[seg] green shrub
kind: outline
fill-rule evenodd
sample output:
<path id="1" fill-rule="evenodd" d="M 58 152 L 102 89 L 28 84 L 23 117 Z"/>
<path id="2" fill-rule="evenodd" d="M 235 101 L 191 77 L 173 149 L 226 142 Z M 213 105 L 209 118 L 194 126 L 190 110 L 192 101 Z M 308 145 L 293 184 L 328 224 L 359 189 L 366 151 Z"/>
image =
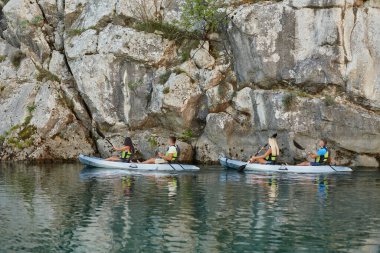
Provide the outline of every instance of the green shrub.
<path id="1" fill-rule="evenodd" d="M 143 85 L 143 81 L 142 80 L 138 80 L 136 81 L 132 81 L 128 82 L 128 85 L 129 89 L 133 90 L 134 91 L 139 87 Z"/>
<path id="2" fill-rule="evenodd" d="M 33 143 L 34 139 L 32 138 L 27 139 L 24 143 L 24 147 L 30 147 Z"/>
<path id="3" fill-rule="evenodd" d="M 36 130 L 36 127 L 35 126 L 31 126 L 29 125 L 24 128 L 18 133 L 18 137 L 22 140 L 24 140 L 24 141 L 30 138 L 31 138 L 32 135 L 35 134 Z"/>
<path id="4" fill-rule="evenodd" d="M 20 23 L 21 30 L 22 29 L 26 29 L 29 25 L 29 21 L 27 20 L 22 20 Z"/>
<path id="5" fill-rule="evenodd" d="M 87 30 L 85 29 L 81 28 L 83 29 L 71 29 L 66 32 L 69 37 L 79 36 L 80 35 L 85 31 Z"/>
<path id="6" fill-rule="evenodd" d="M 149 33 L 154 33 L 155 31 L 159 31 L 163 37 L 170 40 L 174 40 L 178 45 L 182 44 L 185 39 L 197 39 L 201 38 L 201 34 L 197 31 L 188 31 L 179 29 L 177 26 L 163 22 L 153 21 L 146 21 L 144 22 L 139 22 L 134 25 L 134 28 L 139 31 L 143 31 Z"/>
<path id="7" fill-rule="evenodd" d="M 48 80 L 53 81 L 60 82 L 60 80 L 56 75 L 52 73 L 48 70 L 45 69 L 38 66 L 36 66 L 37 69 L 39 73 L 37 74 L 36 79 L 41 82 L 45 80 L 45 79 Z"/>
<path id="8" fill-rule="evenodd" d="M 10 60 L 11 62 L 14 67 L 17 68 L 20 66 L 21 62 L 26 56 L 21 50 L 19 50 L 17 51 L 12 54 L 11 53 Z"/>
<path id="9" fill-rule="evenodd" d="M 158 145 L 157 138 L 153 136 L 150 136 L 148 139 L 149 144 L 151 148 L 157 147 Z"/>
<path id="10" fill-rule="evenodd" d="M 283 106 L 285 110 L 285 111 L 289 111 L 294 108 L 296 102 L 296 98 L 295 94 L 291 93 L 289 93 L 284 96 L 282 100 Z"/>
<path id="11" fill-rule="evenodd" d="M 43 23 L 41 22 L 45 19 L 41 16 L 37 16 L 33 18 L 30 22 L 31 25 L 35 26 L 39 26 Z"/>
<path id="12" fill-rule="evenodd" d="M 325 96 L 324 103 L 326 106 L 332 106 L 336 104 L 334 103 L 336 103 L 334 98 L 333 97 L 328 95 L 329 96 Z"/>
<path id="13" fill-rule="evenodd" d="M 24 125 L 28 125 L 30 122 L 32 118 L 32 115 L 27 115 L 29 116 L 25 117 L 23 124 Z"/>
<path id="14" fill-rule="evenodd" d="M 173 72 L 169 70 L 164 73 L 165 74 L 160 75 L 159 79 L 159 83 L 161 84 L 165 84 L 169 79 L 172 73 Z"/>
<path id="15" fill-rule="evenodd" d="M 32 137 L 36 132 L 37 130 L 36 126 L 26 125 L 30 123 L 29 122 L 25 123 L 25 122 L 21 125 L 16 125 L 12 126 L 9 130 L 4 133 L 4 135 L 0 135 L 0 145 L 2 145 L 6 139 L 6 137 L 10 136 L 7 140 L 8 144 L 19 149 L 23 149 L 23 148 L 31 146 L 34 140 Z M 17 134 L 17 138 L 16 139 L 15 134 Z M 32 117 L 30 114 L 28 117 Z"/>
<path id="16" fill-rule="evenodd" d="M 174 74 L 179 75 L 183 73 L 187 73 L 185 71 L 179 68 L 175 68 L 173 71 L 173 73 L 176 73 Z"/>
<path id="17" fill-rule="evenodd" d="M 30 114 L 34 112 L 36 108 L 36 106 L 33 102 L 33 104 L 27 106 L 27 109 Z"/>
<path id="18" fill-rule="evenodd" d="M 4 135 L 0 135 L 0 144 L 2 144 L 5 140 L 6 137 Z"/>
<path id="19" fill-rule="evenodd" d="M 12 132 L 20 128 L 20 125 L 17 124 L 17 125 L 12 126 L 10 129 L 11 133 Z"/>
<path id="20" fill-rule="evenodd" d="M 191 129 L 189 129 L 185 131 L 181 134 L 180 139 L 185 142 L 191 141 L 189 140 L 193 137 L 193 133 Z"/>
<path id="21" fill-rule="evenodd" d="M 6 60 L 6 56 L 2 55 L 0 55 L 0 63 Z"/>
<path id="22" fill-rule="evenodd" d="M 308 98 L 313 97 L 307 93 L 303 91 L 298 91 L 297 94 L 298 97 L 303 97 Z"/>
<path id="23" fill-rule="evenodd" d="M 163 90 L 163 94 L 168 94 L 170 92 L 170 88 L 169 87 L 165 87 Z"/>
<path id="24" fill-rule="evenodd" d="M 180 21 L 180 26 L 186 28 L 184 29 L 188 31 L 197 30 L 201 32 L 203 38 L 205 38 L 208 33 L 218 31 L 221 25 L 226 24 L 227 18 L 226 20 L 227 15 L 225 13 L 219 12 L 218 2 L 214 0 L 185 0 L 182 6 L 182 13 Z"/>
<path id="25" fill-rule="evenodd" d="M 17 144 L 20 142 L 14 137 L 10 137 L 7 142 L 9 144 Z"/>

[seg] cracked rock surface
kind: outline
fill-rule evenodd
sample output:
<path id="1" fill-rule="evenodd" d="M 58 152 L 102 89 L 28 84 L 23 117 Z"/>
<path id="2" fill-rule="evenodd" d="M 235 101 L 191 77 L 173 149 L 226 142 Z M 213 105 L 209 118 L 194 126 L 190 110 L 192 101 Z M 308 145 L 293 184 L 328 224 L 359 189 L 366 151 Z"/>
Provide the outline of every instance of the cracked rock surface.
<path id="1" fill-rule="evenodd" d="M 177 135 L 182 152 L 181 159 L 185 162 L 215 163 L 222 154 L 239 159 L 247 159 L 276 131 L 282 154 L 279 160 L 290 163 L 304 159 L 304 154 L 291 145 L 293 139 L 314 151 L 317 138 L 328 138 L 336 164 L 379 167 L 380 157 L 380 4 L 378 0 L 310 0 L 258 1 L 223 0 L 219 1 L 228 13 L 228 23 L 223 33 L 208 36 L 217 39 L 208 41 L 173 41 L 160 31 L 149 32 L 139 29 L 136 24 L 146 19 L 159 20 L 174 24 L 179 18 L 181 1 L 162 1 L 162 8 L 157 9 L 152 0 L 141 15 L 141 0 L 72 0 L 8 0 L 1 5 L 0 20 L 0 160 L 11 160 L 75 159 L 80 153 L 105 156 L 112 155 L 111 145 L 101 137 L 106 136 L 114 146 L 120 146 L 125 135 L 131 136 L 141 157 L 147 158 L 162 150 L 169 135 Z"/>

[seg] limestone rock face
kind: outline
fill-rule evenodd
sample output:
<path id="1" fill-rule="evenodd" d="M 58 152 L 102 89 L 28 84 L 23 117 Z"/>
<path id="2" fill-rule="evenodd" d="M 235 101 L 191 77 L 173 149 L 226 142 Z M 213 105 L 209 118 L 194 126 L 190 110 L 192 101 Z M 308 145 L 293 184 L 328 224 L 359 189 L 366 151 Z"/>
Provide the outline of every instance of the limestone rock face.
<path id="1" fill-rule="evenodd" d="M 362 104 L 378 110 L 379 106 L 380 89 L 379 66 L 378 62 L 379 58 L 379 33 L 375 32 L 375 28 L 379 25 L 379 9 L 369 7 L 374 4 L 370 2 L 334 0 L 328 1 L 306 1 L 290 0 L 278 3 L 266 4 L 260 3 L 247 6 L 244 5 L 232 12 L 229 28 L 229 36 L 235 60 L 235 68 L 239 80 L 245 82 L 253 82 L 269 88 L 280 82 L 298 85 L 312 92 L 317 92 L 327 86 L 335 86 L 340 87 Z"/>
<path id="2" fill-rule="evenodd" d="M 380 145 L 380 118 L 373 119 L 370 112 L 361 109 L 359 114 L 347 105 L 326 106 L 321 99 L 312 99 L 300 98 L 295 101 L 295 106 L 292 111 L 285 111 L 282 102 L 287 93 L 270 91 L 256 90 L 247 95 L 252 102 L 252 106 L 254 126 L 250 127 L 239 124 L 237 119 L 227 113 L 208 114 L 205 131 L 197 144 L 197 159 L 208 161 L 214 161 L 222 154 L 246 159 L 255 152 L 253 148 L 257 146 L 256 142 L 267 143 L 266 138 L 275 132 L 279 134 L 278 140 L 282 151 L 281 160 L 288 162 L 293 162 L 291 158 L 294 157 L 301 160 L 303 156 L 291 145 L 293 138 L 311 151 L 315 151 L 317 140 L 321 138 L 327 138 L 330 142 L 330 148 L 338 153 L 335 158 L 339 163 L 340 149 L 351 154 L 363 152 L 377 156 Z M 245 143 L 241 143 L 243 138 Z"/>
<path id="3" fill-rule="evenodd" d="M 167 89 L 167 93 L 163 96 L 163 108 L 171 109 L 180 112 L 182 115 L 184 124 L 190 127 L 193 120 L 196 115 L 198 102 L 202 94 L 198 84 L 193 82 L 186 74 L 183 73 L 178 75 L 172 74 L 169 79 L 164 89 Z"/>
<path id="4" fill-rule="evenodd" d="M 155 34 L 148 34 L 129 28 L 124 28 L 119 26 L 109 25 L 99 34 L 98 50 L 100 54 L 105 54 L 110 53 L 116 56 L 124 56 L 132 59 L 136 61 L 139 61 L 150 64 L 156 64 L 163 63 L 172 57 L 171 53 L 173 53 L 173 43 Z"/>
<path id="5" fill-rule="evenodd" d="M 69 104 L 78 102 L 77 98 L 68 99 L 67 95 L 59 86 L 59 82 L 48 80 L 46 76 L 55 74 L 63 79 L 70 75 L 66 66 L 63 55 L 54 51 L 49 66 L 50 72 L 37 65 L 21 51 L 0 38 L 0 54 L 4 59 L 0 64 L 0 136 L 0 159 L 13 159 L 17 160 L 30 159 L 76 159 L 79 153 L 94 154 L 93 142 L 88 129 L 83 124 L 88 116 L 86 112 L 82 112 L 78 119 L 70 108 Z M 80 104 L 75 106 L 79 111 L 84 105 Z M 39 75 L 43 82 L 37 81 Z M 19 56 L 16 61 L 15 54 Z M 43 78 L 41 72 L 45 72 Z M 70 88 L 65 86 L 65 90 Z"/>
<path id="6" fill-rule="evenodd" d="M 318 138 L 327 138 L 334 162 L 338 164 L 377 167 L 380 161 L 380 24 L 380 3 L 376 0 L 305 0 L 259 1 L 221 0 L 217 1 L 228 14 L 227 30 L 210 33 L 200 40 L 192 38 L 174 40 L 170 31 L 158 27 L 153 31 L 140 22 L 165 22 L 177 27 L 183 1 L 104 0 L 56 0 L 9 0 L 0 12 L 0 159 L 75 159 L 80 153 L 104 156 L 116 155 L 107 139 L 115 146 L 121 146 L 125 136 L 131 136 L 137 151 L 136 158 L 145 159 L 155 156 L 157 152 L 165 152 L 168 136 L 176 135 L 181 149 L 181 161 L 215 163 L 221 155 L 245 160 L 267 142 L 268 137 L 277 132 L 281 151 L 280 161 L 290 163 L 305 160 L 305 152 L 296 149 L 292 143 L 294 139 L 309 150 L 314 152 Z"/>
<path id="7" fill-rule="evenodd" d="M 43 31 L 43 28 L 45 31 L 47 27 L 44 26 L 44 19 L 43 14 L 36 0 L 29 1 L 25 0 L 14 0 L 7 3 L 2 10 L 8 28 L 3 33 L 4 37 L 14 46 L 19 47 L 23 45 L 26 47 L 33 48 L 30 52 L 34 57 L 42 62 L 48 58 L 51 52 L 47 37 Z"/>
<path id="8" fill-rule="evenodd" d="M 194 59 L 194 61 L 198 68 L 209 69 L 210 69 L 214 66 L 215 62 L 215 59 L 210 55 L 209 51 L 209 47 L 208 43 L 201 43 L 204 44 L 200 47 L 191 51 L 190 54 Z"/>

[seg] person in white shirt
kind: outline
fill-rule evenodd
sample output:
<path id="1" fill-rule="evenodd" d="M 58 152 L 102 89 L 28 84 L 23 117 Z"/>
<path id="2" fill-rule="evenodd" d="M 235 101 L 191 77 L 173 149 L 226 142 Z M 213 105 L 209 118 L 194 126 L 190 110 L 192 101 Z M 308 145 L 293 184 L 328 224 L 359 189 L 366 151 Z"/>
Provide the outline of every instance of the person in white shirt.
<path id="1" fill-rule="evenodd" d="M 176 145 L 176 137 L 171 136 L 168 140 L 168 145 L 169 145 L 165 154 L 159 153 L 158 154 L 159 158 L 153 157 L 155 158 L 151 158 L 143 162 L 143 164 L 161 164 L 166 163 L 173 162 L 177 160 L 178 152 Z"/>

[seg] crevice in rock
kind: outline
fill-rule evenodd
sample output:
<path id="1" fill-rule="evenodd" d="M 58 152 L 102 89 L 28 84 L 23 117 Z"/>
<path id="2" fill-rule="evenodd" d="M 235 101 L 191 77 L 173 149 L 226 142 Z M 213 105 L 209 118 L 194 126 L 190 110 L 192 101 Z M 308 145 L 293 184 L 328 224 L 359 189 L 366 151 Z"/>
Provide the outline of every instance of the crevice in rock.
<path id="1" fill-rule="evenodd" d="M 48 20 L 47 19 L 44 11 L 42 6 L 41 5 L 38 0 L 36 0 L 36 2 L 39 7 L 39 9 L 40 9 L 45 22 L 48 24 Z"/>
<path id="2" fill-rule="evenodd" d="M 92 115 L 90 110 L 88 106 L 83 98 L 81 93 L 78 90 L 78 86 L 76 80 L 75 80 L 73 72 L 68 61 L 68 59 L 66 53 L 66 44 L 63 36 L 65 31 L 64 15 L 59 15 L 60 20 L 59 20 L 63 25 L 62 34 L 58 35 L 62 37 L 63 45 L 63 51 L 62 49 L 63 57 L 64 61 L 69 73 L 70 73 L 73 82 L 76 90 L 78 91 L 78 98 L 81 105 L 84 109 L 90 120 L 93 121 Z M 96 138 L 95 133 L 92 126 L 85 126 L 83 121 L 82 123 L 81 121 L 74 109 L 70 109 L 73 113 L 77 119 L 88 131 L 89 137 L 94 141 L 95 145 L 95 148 L 94 146 L 96 152 L 99 153 L 98 146 L 97 148 L 96 142 Z M 63 0 L 62 2 L 63 12 L 65 9 L 65 0 Z"/>
<path id="3" fill-rule="evenodd" d="M 256 84 L 241 86 L 240 87 L 239 91 L 245 87 L 250 87 L 253 89 L 257 88 L 265 90 L 278 91 L 286 91 L 292 93 L 300 93 L 300 97 L 304 96 L 309 98 L 326 96 L 328 94 L 335 97 L 338 96 L 342 98 L 342 102 L 361 109 L 366 111 L 369 113 L 373 113 L 380 116 L 380 108 L 374 108 L 368 100 L 363 97 L 356 96 L 347 92 L 340 86 L 332 83 L 323 85 L 317 90 L 310 92 L 305 88 L 304 84 L 293 84 L 292 80 L 288 81 L 287 80 L 283 80 L 274 84 L 269 87 Z M 335 90 L 333 94 L 331 90 Z"/>
<path id="4" fill-rule="evenodd" d="M 302 7 L 288 6 L 294 10 L 308 9 L 317 10 L 321 10 L 334 9 L 341 8 L 341 6 L 331 5 L 333 6 L 308 6 Z"/>
<path id="5" fill-rule="evenodd" d="M 345 13 L 347 9 L 346 4 L 347 4 L 346 2 L 343 8 L 342 9 L 341 16 L 342 24 L 341 22 L 342 30 L 342 44 L 344 56 L 345 71 L 345 73 L 347 68 L 347 64 L 349 61 L 347 55 L 347 49 L 345 43 Z"/>

